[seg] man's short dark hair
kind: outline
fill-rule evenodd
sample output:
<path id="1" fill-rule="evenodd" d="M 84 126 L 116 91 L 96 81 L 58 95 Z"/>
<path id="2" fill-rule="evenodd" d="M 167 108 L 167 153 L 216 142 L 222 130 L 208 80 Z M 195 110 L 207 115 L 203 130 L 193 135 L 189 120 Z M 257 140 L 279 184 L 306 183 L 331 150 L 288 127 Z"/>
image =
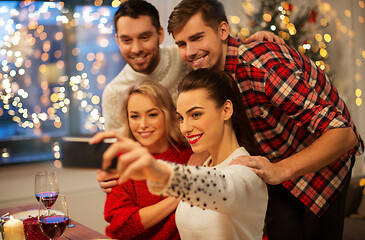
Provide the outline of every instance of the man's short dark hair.
<path id="1" fill-rule="evenodd" d="M 114 23 L 115 30 L 117 33 L 117 23 L 120 17 L 130 17 L 136 19 L 140 17 L 141 16 L 149 16 L 151 19 L 152 24 L 156 29 L 156 31 L 159 31 L 160 27 L 161 27 L 160 22 L 158 10 L 150 3 L 143 0 L 130 0 L 121 4 L 119 8 L 114 15 L 113 21 Z"/>
<path id="2" fill-rule="evenodd" d="M 224 7 L 222 3 L 216 0 L 182 0 L 174 9 L 172 13 L 171 13 L 169 17 L 167 30 L 171 35 L 174 30 L 183 27 L 190 19 L 194 15 L 201 11 L 203 19 L 207 25 L 216 31 L 219 25 L 223 21 L 228 22 L 225 12 Z"/>

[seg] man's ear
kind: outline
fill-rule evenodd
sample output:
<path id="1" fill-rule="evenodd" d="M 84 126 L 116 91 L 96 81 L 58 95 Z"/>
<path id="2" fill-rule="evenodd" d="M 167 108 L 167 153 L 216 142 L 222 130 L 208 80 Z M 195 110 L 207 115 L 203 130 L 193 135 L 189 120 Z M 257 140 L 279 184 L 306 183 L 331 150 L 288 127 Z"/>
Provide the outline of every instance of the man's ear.
<path id="1" fill-rule="evenodd" d="M 163 44 L 162 43 L 164 39 L 164 31 L 162 27 L 160 27 L 158 32 L 159 38 L 159 44 Z"/>
<path id="2" fill-rule="evenodd" d="M 118 46 L 121 47 L 119 45 L 119 43 L 120 45 L 119 40 L 117 32 L 115 35 L 115 39 Z"/>
<path id="3" fill-rule="evenodd" d="M 229 99 L 224 103 L 223 108 L 224 120 L 228 120 L 232 117 L 233 113 L 233 103 Z"/>
<path id="4" fill-rule="evenodd" d="M 228 37 L 230 32 L 229 25 L 226 21 L 222 21 L 219 25 L 218 28 L 218 32 L 222 40 L 225 41 Z"/>

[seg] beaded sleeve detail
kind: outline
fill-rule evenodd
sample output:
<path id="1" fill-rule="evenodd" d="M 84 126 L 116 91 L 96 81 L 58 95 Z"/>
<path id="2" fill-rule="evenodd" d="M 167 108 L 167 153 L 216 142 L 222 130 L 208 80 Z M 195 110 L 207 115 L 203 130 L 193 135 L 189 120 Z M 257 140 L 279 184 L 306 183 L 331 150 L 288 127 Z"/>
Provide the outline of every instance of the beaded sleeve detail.
<path id="1" fill-rule="evenodd" d="M 237 203 L 244 204 L 249 193 L 254 191 L 255 185 L 258 180 L 256 175 L 248 168 L 244 166 L 230 166 L 221 170 L 215 168 L 195 166 L 188 166 L 179 164 L 163 162 L 171 167 L 172 173 L 166 186 L 164 186 L 154 182 L 148 181 L 148 187 L 150 192 L 154 194 L 160 194 L 166 196 L 173 196 L 179 198 L 183 201 L 203 209 L 208 209 L 223 212 L 230 212 L 235 211 Z"/>

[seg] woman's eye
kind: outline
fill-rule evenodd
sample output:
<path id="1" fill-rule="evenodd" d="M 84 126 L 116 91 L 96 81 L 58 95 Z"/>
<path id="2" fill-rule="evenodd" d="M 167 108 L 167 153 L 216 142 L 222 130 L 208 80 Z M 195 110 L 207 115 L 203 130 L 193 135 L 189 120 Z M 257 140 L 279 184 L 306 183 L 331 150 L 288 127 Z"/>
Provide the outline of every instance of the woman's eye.
<path id="1" fill-rule="evenodd" d="M 183 117 L 179 116 L 177 118 L 178 122 L 181 122 L 179 123 L 183 122 Z"/>
<path id="2" fill-rule="evenodd" d="M 157 117 L 158 115 L 158 113 L 152 113 L 148 115 L 151 117 Z"/>
<path id="3" fill-rule="evenodd" d="M 133 119 L 137 119 L 138 117 L 138 115 L 130 115 L 130 118 Z"/>
<path id="4" fill-rule="evenodd" d="M 193 112 L 192 117 L 195 118 L 201 116 L 202 114 L 198 112 L 194 113 Z"/>

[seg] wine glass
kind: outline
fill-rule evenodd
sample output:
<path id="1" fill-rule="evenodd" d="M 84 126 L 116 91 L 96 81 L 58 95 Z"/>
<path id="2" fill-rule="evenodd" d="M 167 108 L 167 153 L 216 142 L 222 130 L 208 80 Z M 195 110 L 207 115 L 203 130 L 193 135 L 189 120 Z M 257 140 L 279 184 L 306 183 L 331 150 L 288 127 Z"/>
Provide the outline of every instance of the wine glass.
<path id="1" fill-rule="evenodd" d="M 35 178 L 35 195 L 36 199 L 42 203 L 45 207 L 50 209 L 56 201 L 59 191 L 58 183 L 57 179 L 56 174 L 54 171 L 45 171 L 41 172 L 37 172 Z"/>
<path id="2" fill-rule="evenodd" d="M 44 205 L 42 200 L 43 196 L 40 197 L 38 213 L 38 220 L 40 228 L 44 235 L 53 240 L 59 239 L 63 234 L 67 228 L 69 221 L 68 209 L 66 199 L 63 194 L 59 194 L 53 205 L 49 208 Z"/>

